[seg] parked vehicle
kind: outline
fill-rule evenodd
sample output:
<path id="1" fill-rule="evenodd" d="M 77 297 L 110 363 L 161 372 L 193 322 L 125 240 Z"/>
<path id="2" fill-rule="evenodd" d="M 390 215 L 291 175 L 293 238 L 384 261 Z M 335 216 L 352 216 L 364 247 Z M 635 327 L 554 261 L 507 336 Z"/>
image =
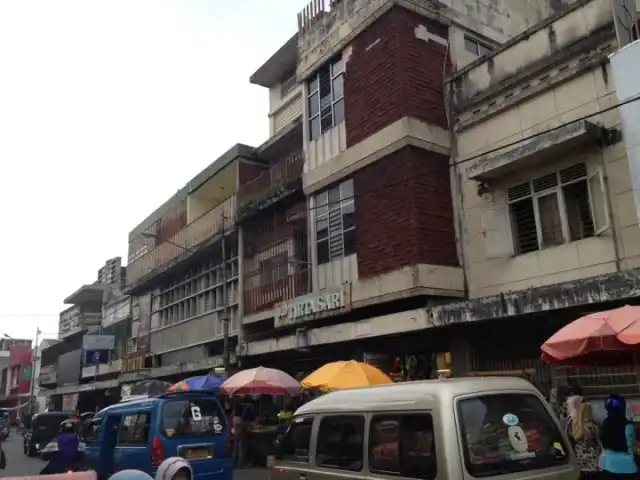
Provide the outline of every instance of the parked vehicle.
<path id="1" fill-rule="evenodd" d="M 513 479 L 577 480 L 580 473 L 568 440 L 541 394 L 528 382 L 519 378 L 486 377 L 412 382 L 337 391 L 315 399 L 297 410 L 283 439 L 276 445 L 277 459 L 271 474 L 272 480 L 297 480 L 305 478 L 341 480 L 396 476 L 429 480 L 438 478 L 459 479 L 469 478 L 500 479 L 505 477 Z"/>
<path id="2" fill-rule="evenodd" d="M 23 450 L 24 454 L 31 457 L 36 455 L 52 440 L 59 434 L 60 423 L 70 418 L 69 414 L 62 412 L 45 412 L 33 415 L 29 428 L 25 433 L 23 439 Z"/>
<path id="3" fill-rule="evenodd" d="M 143 470 L 154 478 L 158 467 L 167 457 L 178 456 L 187 459 L 192 467 L 195 479 L 233 480 L 233 441 L 223 409 L 215 395 L 202 392 L 174 392 L 161 395 L 157 397 L 128 400 L 108 407 L 97 413 L 89 423 L 85 437 L 85 461 L 88 467 L 96 471 L 99 478 L 107 478 L 114 472 L 125 469 Z"/>

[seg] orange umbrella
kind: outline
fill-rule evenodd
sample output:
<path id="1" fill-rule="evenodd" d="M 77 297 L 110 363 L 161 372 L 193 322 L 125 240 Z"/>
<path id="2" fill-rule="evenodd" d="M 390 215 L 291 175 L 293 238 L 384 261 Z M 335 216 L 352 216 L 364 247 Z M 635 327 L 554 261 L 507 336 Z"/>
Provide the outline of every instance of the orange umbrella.
<path id="1" fill-rule="evenodd" d="M 562 362 L 581 358 L 596 353 L 621 352 L 630 350 L 630 346 L 640 344 L 640 307 L 628 305 L 617 309 L 588 314 L 572 322 L 558 331 L 541 346 L 542 354 L 542 359 L 548 362 Z"/>

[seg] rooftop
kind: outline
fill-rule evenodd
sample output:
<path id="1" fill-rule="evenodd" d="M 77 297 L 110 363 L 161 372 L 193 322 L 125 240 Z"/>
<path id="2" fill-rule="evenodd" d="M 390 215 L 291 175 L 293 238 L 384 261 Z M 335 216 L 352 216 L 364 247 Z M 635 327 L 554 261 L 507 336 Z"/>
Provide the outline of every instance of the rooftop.
<path id="1" fill-rule="evenodd" d="M 268 88 L 272 87 L 280 81 L 284 73 L 296 67 L 298 52 L 297 46 L 298 42 L 298 34 L 296 33 L 250 77 L 250 83 L 262 86 Z"/>

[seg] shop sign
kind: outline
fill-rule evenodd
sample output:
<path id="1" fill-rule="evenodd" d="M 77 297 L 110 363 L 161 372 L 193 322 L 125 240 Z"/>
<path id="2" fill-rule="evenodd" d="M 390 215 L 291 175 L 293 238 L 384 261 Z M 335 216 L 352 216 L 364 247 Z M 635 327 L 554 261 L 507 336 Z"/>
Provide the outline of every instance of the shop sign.
<path id="1" fill-rule="evenodd" d="M 63 412 L 68 413 L 72 413 L 76 411 L 78 401 L 79 393 L 70 393 L 63 395 L 62 403 L 62 408 Z"/>
<path id="2" fill-rule="evenodd" d="M 110 350 L 87 350 L 82 353 L 84 354 L 83 363 L 84 366 L 91 366 L 109 364 L 110 362 Z"/>
<path id="3" fill-rule="evenodd" d="M 125 355 L 122 361 L 121 373 L 125 374 L 138 372 L 145 369 L 145 364 L 146 352 L 135 352 L 130 354 Z"/>
<path id="4" fill-rule="evenodd" d="M 292 301 L 279 303 L 276 307 L 275 320 L 274 324 L 276 328 L 294 324 L 319 314 L 332 311 L 343 309 L 350 307 L 350 294 L 349 284 L 345 284 L 344 288 L 332 289 L 328 289 L 319 293 L 310 294 L 298 297 Z"/>
<path id="5" fill-rule="evenodd" d="M 112 350 L 115 348 L 115 335 L 85 335 L 82 340 L 82 347 L 83 351 L 89 351 Z"/>

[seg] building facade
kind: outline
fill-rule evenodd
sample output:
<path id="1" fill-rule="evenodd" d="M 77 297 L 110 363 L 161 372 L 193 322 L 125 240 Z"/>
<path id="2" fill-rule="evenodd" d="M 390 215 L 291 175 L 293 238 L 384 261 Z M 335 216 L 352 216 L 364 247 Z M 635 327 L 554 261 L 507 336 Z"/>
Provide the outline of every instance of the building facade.
<path id="1" fill-rule="evenodd" d="M 539 362 L 540 345 L 561 326 L 585 313 L 633 302 L 639 293 L 640 232 L 617 96 L 608 57 L 618 49 L 611 2 L 603 0 L 576 1 L 566 12 L 554 15 L 484 57 L 454 72 L 448 81 L 453 122 L 454 205 L 469 299 L 432 308 L 431 317 L 435 325 L 463 324 L 472 332 L 485 332 L 465 336 L 468 356 L 461 365 L 469 371 L 508 369 L 526 371 L 540 386 L 549 386 L 555 372 Z M 591 370 L 580 380 L 577 372 L 564 369 L 560 374 L 567 383 L 581 381 L 593 388 L 592 394 L 611 385 Z M 495 340 L 489 345 L 484 340 L 488 334 Z"/>

